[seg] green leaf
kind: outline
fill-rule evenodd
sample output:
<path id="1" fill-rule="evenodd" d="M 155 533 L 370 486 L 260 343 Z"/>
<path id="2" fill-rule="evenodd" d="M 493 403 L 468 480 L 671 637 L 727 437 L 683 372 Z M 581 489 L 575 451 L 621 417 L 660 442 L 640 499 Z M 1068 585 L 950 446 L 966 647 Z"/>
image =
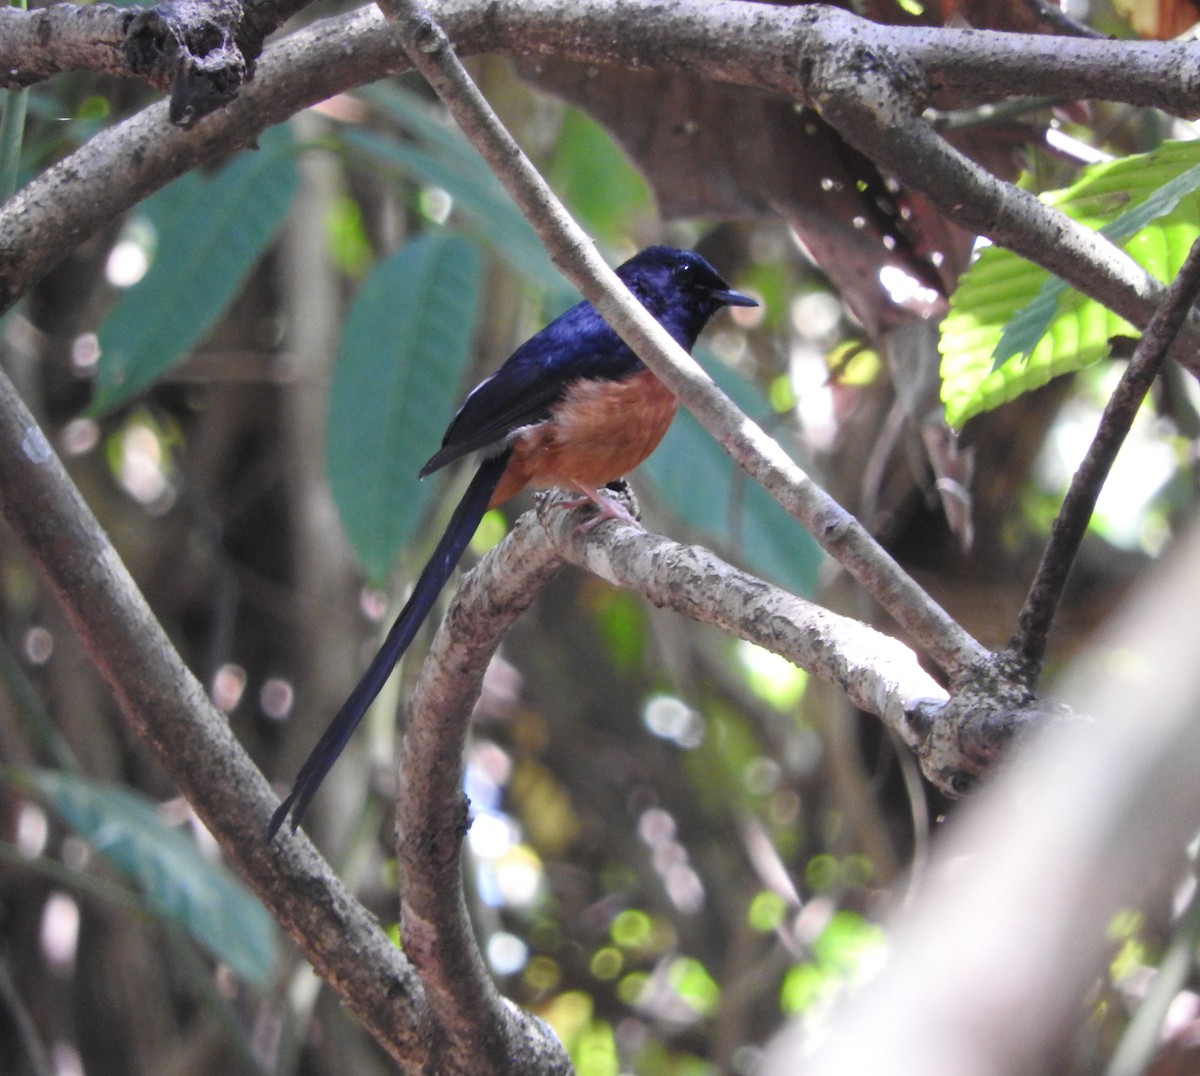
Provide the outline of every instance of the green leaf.
<path id="1" fill-rule="evenodd" d="M 417 182 L 442 188 L 452 197 L 456 209 L 469 219 L 492 250 L 516 271 L 549 294 L 569 292 L 569 287 L 552 263 L 535 232 L 478 155 L 457 128 L 433 118 L 426 101 L 392 83 L 378 83 L 355 91 L 415 140 L 402 145 L 373 131 L 358 128 L 345 132 L 342 138 L 350 149 L 390 168 L 397 169 Z"/>
<path id="2" fill-rule="evenodd" d="M 398 551 L 410 541 L 435 486 L 417 481 L 418 470 L 439 444 L 444 427 L 453 410 L 472 347 L 482 269 L 477 249 L 460 235 L 432 234 L 418 237 L 378 265 L 364 283 L 348 315 L 331 386 L 327 435 L 327 473 L 343 524 L 360 563 L 374 582 L 383 582 Z"/>
<path id="3" fill-rule="evenodd" d="M 78 775 L 28 768 L 17 771 L 56 812 L 103 857 L 135 883 L 158 914 L 179 925 L 242 978 L 262 988 L 267 985 L 276 963 L 277 943 L 273 920 L 254 895 L 222 864 L 205 860 L 195 843 L 178 830 L 167 827 L 156 812 L 153 802 L 126 787 L 86 779 Z"/>
<path id="4" fill-rule="evenodd" d="M 680 518 L 706 532 L 724 548 L 736 550 L 750 569 L 803 596 L 813 593 L 823 554 L 811 536 L 725 453 L 692 416 L 682 409 L 665 440 L 642 467 L 656 494 Z M 758 392 L 716 360 L 698 350 L 697 357 L 721 388 L 752 418 L 761 423 L 773 413 Z"/>
<path id="5" fill-rule="evenodd" d="M 989 246 L 963 276 L 941 328 L 942 396 L 949 424 L 958 428 L 974 415 L 993 408 L 1064 373 L 1073 372 L 1108 354 L 1111 336 L 1137 333 L 1124 319 L 1074 291 L 1042 269 L 1008 251 Z M 1200 143 L 1166 143 L 1153 152 L 1088 168 L 1071 187 L 1043 195 L 1043 200 L 1084 225 L 1097 229 L 1124 247 L 1137 263 L 1163 281 L 1175 276 L 1200 230 Z"/>
<path id="6" fill-rule="evenodd" d="M 294 144 L 286 125 L 264 132 L 258 150 L 242 152 L 212 177 L 190 172 L 147 199 L 139 210 L 156 233 L 156 253 L 146 276 L 123 293 L 101 326 L 93 413 L 105 412 L 140 392 L 186 355 L 215 324 L 281 226 L 298 186 Z"/>
<path id="7" fill-rule="evenodd" d="M 639 217 L 646 218 L 652 213 L 652 201 L 645 181 L 602 127 L 579 109 L 567 108 L 556 147 L 556 152 L 548 173 L 551 182 L 590 233 L 610 243 L 619 241 L 633 230 Z"/>

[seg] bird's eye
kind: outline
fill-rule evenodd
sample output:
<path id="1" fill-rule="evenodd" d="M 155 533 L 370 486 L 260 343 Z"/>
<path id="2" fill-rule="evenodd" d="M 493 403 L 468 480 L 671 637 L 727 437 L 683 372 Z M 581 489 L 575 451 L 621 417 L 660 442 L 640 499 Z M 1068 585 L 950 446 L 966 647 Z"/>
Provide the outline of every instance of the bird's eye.
<path id="1" fill-rule="evenodd" d="M 689 261 L 685 261 L 678 264 L 675 269 L 674 275 L 677 281 L 686 281 L 693 275 L 694 269 L 694 263 Z"/>

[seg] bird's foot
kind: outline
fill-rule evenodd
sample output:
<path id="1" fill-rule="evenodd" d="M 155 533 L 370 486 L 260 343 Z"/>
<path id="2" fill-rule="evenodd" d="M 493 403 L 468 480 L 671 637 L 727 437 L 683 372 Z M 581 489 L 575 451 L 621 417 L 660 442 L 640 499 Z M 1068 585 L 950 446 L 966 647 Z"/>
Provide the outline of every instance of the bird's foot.
<path id="1" fill-rule="evenodd" d="M 560 502 L 560 506 L 569 510 L 592 504 L 597 510 L 597 515 L 576 526 L 576 533 L 587 533 L 607 520 L 619 520 L 639 529 L 644 529 L 639 521 L 623 504 L 599 490 L 592 490 L 578 485 L 580 497 Z"/>

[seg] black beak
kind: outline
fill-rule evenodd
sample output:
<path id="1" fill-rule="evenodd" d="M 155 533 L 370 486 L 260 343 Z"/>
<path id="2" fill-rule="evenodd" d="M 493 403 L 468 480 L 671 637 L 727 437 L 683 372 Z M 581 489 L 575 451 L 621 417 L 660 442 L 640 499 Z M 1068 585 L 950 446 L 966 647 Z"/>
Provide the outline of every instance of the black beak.
<path id="1" fill-rule="evenodd" d="M 757 301 L 742 293 L 730 288 L 716 289 L 712 293 L 712 297 L 723 305 L 747 307 L 756 307 L 760 305 Z"/>

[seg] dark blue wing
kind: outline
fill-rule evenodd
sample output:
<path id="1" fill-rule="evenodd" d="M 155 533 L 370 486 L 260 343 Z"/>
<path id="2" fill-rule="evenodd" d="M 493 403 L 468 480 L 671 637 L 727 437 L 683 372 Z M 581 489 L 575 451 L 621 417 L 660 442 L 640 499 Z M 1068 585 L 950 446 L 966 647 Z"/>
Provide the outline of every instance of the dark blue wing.
<path id="1" fill-rule="evenodd" d="M 440 450 L 421 468 L 422 477 L 459 458 L 502 441 L 511 431 L 546 419 L 553 405 L 563 397 L 570 383 L 581 378 L 604 380 L 625 378 L 641 368 L 640 361 L 586 301 L 571 308 L 523 344 L 496 372 L 477 386 L 464 401 L 448 427 Z"/>

